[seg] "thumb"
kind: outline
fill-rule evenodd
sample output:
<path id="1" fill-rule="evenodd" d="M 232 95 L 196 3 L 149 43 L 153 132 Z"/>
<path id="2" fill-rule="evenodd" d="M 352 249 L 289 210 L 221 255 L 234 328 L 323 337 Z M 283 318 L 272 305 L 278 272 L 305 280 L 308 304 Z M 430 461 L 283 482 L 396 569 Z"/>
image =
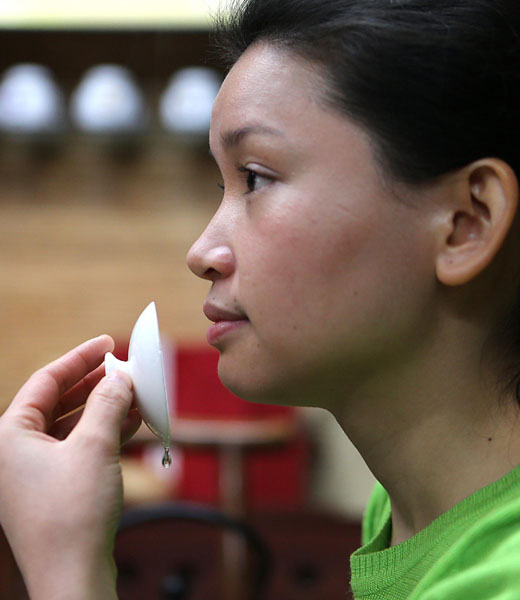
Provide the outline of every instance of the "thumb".
<path id="1" fill-rule="evenodd" d="M 114 371 L 109 376 L 102 379 L 90 394 L 79 422 L 69 436 L 69 439 L 80 438 L 92 440 L 92 438 L 101 443 L 108 451 L 118 452 L 120 445 L 120 433 L 122 424 L 129 411 L 133 398 L 132 383 L 131 378 L 126 374 L 120 371 Z"/>

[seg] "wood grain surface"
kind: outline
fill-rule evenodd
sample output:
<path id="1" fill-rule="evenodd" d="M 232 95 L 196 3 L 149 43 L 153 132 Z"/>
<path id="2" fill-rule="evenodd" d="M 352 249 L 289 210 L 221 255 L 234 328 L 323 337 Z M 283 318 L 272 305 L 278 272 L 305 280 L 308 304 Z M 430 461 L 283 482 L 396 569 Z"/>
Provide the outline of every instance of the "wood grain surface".
<path id="1" fill-rule="evenodd" d="M 146 140 L 140 154 L 123 160 L 117 158 L 103 145 L 70 139 L 55 156 L 34 157 L 22 145 L 11 145 L 0 152 L 0 409 L 4 409 L 25 379 L 36 369 L 85 339 L 106 332 L 117 338 L 127 338 L 138 315 L 151 300 L 156 300 L 162 333 L 174 340 L 201 340 L 208 325 L 201 308 L 209 284 L 198 279 L 186 268 L 185 255 L 216 209 L 219 199 L 217 171 L 205 151 L 173 146 L 168 140 Z"/>

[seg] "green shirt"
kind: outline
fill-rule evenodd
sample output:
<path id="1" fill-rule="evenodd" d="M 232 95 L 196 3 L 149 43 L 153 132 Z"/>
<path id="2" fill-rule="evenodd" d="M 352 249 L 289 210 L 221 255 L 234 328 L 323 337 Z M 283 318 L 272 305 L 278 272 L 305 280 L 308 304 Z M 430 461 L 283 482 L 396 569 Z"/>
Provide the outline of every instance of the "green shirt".
<path id="1" fill-rule="evenodd" d="M 393 547 L 389 547 L 391 535 L 391 509 L 388 494 L 381 485 L 377 484 L 369 502 L 363 523 L 363 546 L 351 556 L 351 585 L 355 600 L 520 600 L 520 465 L 501 479 L 477 491 L 453 507 L 411 538 Z"/>

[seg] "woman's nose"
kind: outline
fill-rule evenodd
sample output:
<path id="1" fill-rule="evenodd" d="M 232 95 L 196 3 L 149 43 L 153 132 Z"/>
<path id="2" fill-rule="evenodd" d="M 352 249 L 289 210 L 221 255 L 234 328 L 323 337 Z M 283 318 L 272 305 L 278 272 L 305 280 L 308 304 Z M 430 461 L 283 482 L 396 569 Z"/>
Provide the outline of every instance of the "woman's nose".
<path id="1" fill-rule="evenodd" d="M 192 246 L 187 255 L 187 264 L 191 271 L 198 277 L 212 281 L 228 277 L 235 270 L 234 257 L 230 247 L 223 245 L 214 245 L 210 244 L 203 234 Z"/>

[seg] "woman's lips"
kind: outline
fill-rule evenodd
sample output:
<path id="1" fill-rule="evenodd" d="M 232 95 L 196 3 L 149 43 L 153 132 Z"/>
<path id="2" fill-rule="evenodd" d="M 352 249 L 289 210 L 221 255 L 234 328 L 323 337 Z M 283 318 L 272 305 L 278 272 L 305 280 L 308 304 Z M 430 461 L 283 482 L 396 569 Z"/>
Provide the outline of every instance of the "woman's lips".
<path id="1" fill-rule="evenodd" d="M 244 319 L 232 320 L 226 320 L 218 321 L 211 325 L 207 332 L 206 338 L 209 345 L 215 345 L 219 341 L 226 335 L 236 330 L 249 322 L 244 317 Z"/>
<path id="2" fill-rule="evenodd" d="M 225 309 L 219 307 L 209 302 L 205 302 L 203 312 L 209 320 L 214 321 L 214 323 L 208 330 L 206 338 L 208 343 L 212 345 L 216 344 L 221 338 L 241 327 L 249 322 L 247 318 L 244 314 L 236 312 L 231 312 Z"/>

